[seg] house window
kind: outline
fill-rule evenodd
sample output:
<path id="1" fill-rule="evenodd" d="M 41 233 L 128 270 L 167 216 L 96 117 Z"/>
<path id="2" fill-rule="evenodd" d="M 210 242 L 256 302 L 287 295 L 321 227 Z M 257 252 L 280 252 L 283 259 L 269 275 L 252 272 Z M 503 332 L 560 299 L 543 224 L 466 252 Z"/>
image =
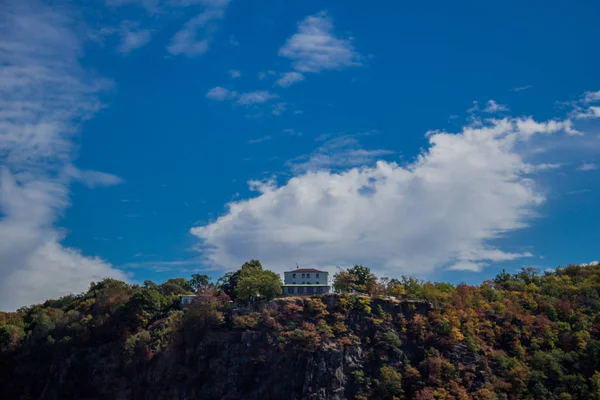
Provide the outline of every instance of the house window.
<path id="1" fill-rule="evenodd" d="M 296 273 L 293 273 L 292 276 L 295 280 L 296 277 Z"/>
<path id="2" fill-rule="evenodd" d="M 310 278 L 310 274 L 308 272 L 306 275 L 307 278 Z"/>
<path id="3" fill-rule="evenodd" d="M 305 274 L 303 272 L 302 277 L 303 278 L 305 278 Z"/>
<path id="4" fill-rule="evenodd" d="M 316 277 L 318 280 L 319 276 L 319 273 L 316 273 Z"/>
<path id="5" fill-rule="evenodd" d="M 294 288 L 292 287 L 288 287 L 288 294 L 293 294 L 294 290 Z"/>
<path id="6" fill-rule="evenodd" d="M 308 294 L 312 294 L 313 292 L 313 288 L 311 287 L 307 287 L 307 292 Z"/>

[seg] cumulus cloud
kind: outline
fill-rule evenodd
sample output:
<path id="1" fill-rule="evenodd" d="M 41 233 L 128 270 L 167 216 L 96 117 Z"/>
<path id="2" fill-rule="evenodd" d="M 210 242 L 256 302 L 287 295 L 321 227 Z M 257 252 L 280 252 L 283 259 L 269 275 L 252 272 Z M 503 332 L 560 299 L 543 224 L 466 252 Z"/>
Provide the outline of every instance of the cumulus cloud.
<path id="1" fill-rule="evenodd" d="M 248 105 L 261 104 L 278 97 L 278 96 L 268 91 L 260 90 L 262 91 L 257 91 L 245 93 L 241 93 L 237 99 L 237 103 L 243 105 Z"/>
<path id="2" fill-rule="evenodd" d="M 121 179 L 113 175 L 90 171 L 78 171 L 71 165 L 76 153 L 73 139 L 80 121 L 90 116 L 101 107 L 95 93 L 107 86 L 105 82 L 90 79 L 77 61 L 83 48 L 80 39 L 70 28 L 76 23 L 66 15 L 37 1 L 12 0 L 3 3 L 3 11 L 0 15 L 0 62 L 3 66 L 0 81 L 0 213 L 0 309 L 8 310 L 72 292 L 83 291 L 88 287 L 90 281 L 108 277 L 124 279 L 125 275 L 100 259 L 85 257 L 79 251 L 61 246 L 61 232 L 53 225 L 69 203 L 69 182 L 77 178 L 93 184 L 115 184 Z"/>
<path id="3" fill-rule="evenodd" d="M 573 119 L 593 119 L 600 118 L 600 97 L 600 91 L 591 91 L 587 92 L 577 100 L 571 103 L 573 110 L 570 115 Z"/>
<path id="4" fill-rule="evenodd" d="M 303 74 L 300 73 L 295 71 L 291 71 L 283 74 L 281 76 L 276 82 L 277 85 L 282 87 L 286 87 L 290 86 L 295 83 L 302 81 L 305 79 Z"/>
<path id="5" fill-rule="evenodd" d="M 261 105 L 268 102 L 273 99 L 278 98 L 276 94 L 263 90 L 241 93 L 218 86 L 208 90 L 205 96 L 209 99 L 217 101 L 235 101 L 236 104 L 248 107 L 260 106 Z M 285 111 L 286 103 L 282 102 L 273 105 L 272 110 L 272 115 L 280 115 Z"/>
<path id="6" fill-rule="evenodd" d="M 297 175 L 280 185 L 275 179 L 263 182 L 249 182 L 258 195 L 247 199 L 229 202 L 225 213 L 213 222 L 192 228 L 190 232 L 200 239 L 199 249 L 208 262 L 226 268 L 236 268 L 247 259 L 258 258 L 268 267 L 279 271 L 287 269 L 292 263 L 323 268 L 361 263 L 373 267 L 378 273 L 396 276 L 403 274 L 426 275 L 439 268 L 476 271 L 491 263 L 533 256 L 528 252 L 506 251 L 494 246 L 494 240 L 510 232 L 526 227 L 546 198 L 530 172 L 537 169 L 521 153 L 521 148 L 536 138 L 543 140 L 548 132 L 568 131 L 572 126 L 551 121 L 539 122 L 526 118 L 488 119 L 484 125 L 467 125 L 458 133 L 438 131 L 428 135 L 429 146 L 413 161 L 404 165 L 382 160 L 379 155 L 358 148 L 354 138 L 333 138 L 305 159 L 291 164 Z"/>
<path id="7" fill-rule="evenodd" d="M 187 22 L 182 29 L 175 34 L 167 48 L 168 52 L 174 55 L 185 55 L 189 57 L 201 55 L 205 53 L 209 47 L 215 27 L 214 22 L 223 18 L 229 2 L 228 0 L 204 0 L 196 2 L 205 6 L 204 11 L 198 14 Z"/>
<path id="8" fill-rule="evenodd" d="M 486 105 L 484 112 L 490 113 L 505 112 L 510 110 L 504 105 L 500 104 L 493 100 L 489 100 Z"/>
<path id="9" fill-rule="evenodd" d="M 232 99 L 238 96 L 237 92 L 218 86 L 211 89 L 206 93 L 206 97 L 212 100 L 223 101 L 223 100 Z"/>
<path id="10" fill-rule="evenodd" d="M 323 70 L 336 69 L 353 66 L 361 65 L 361 56 L 355 50 L 351 39 L 342 39 L 334 35 L 332 20 L 324 10 L 315 15 L 308 16 L 298 24 L 298 31 L 290 37 L 279 51 L 280 55 L 290 59 L 295 69 L 301 72 L 319 72 Z"/>

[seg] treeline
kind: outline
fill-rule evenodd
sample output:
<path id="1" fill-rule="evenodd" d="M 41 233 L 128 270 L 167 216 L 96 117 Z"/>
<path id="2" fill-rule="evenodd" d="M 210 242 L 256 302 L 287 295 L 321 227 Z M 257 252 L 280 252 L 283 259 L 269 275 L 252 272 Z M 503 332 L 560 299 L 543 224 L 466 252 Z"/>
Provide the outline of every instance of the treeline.
<path id="1" fill-rule="evenodd" d="M 39 395 L 54 365 L 80 351 L 109 346 L 121 371 L 137 371 L 171 347 L 178 354 L 217 332 L 223 337 L 232 332 L 255 331 L 264 336 L 264 348 L 279 347 L 280 358 L 292 351 L 312 352 L 359 348 L 365 362 L 352 372 L 348 385 L 354 399 L 478 399 L 600 399 L 600 265 L 562 267 L 542 273 L 530 267 L 513 274 L 503 272 L 477 286 L 424 281 L 406 277 L 398 279 L 377 278 L 367 267 L 357 266 L 335 273 L 332 288 L 342 294 L 275 301 L 261 311 L 236 312 L 235 303 L 273 299 L 281 294 L 281 281 L 278 275 L 264 268 L 254 259 L 212 283 L 206 275 L 193 275 L 191 279 L 175 278 L 161 284 L 146 281 L 143 285 L 133 285 L 110 279 L 91 284 L 87 292 L 23 308 L 13 313 L 0 313 L 0 378 L 10 397 L 26 386 Z M 180 295 L 202 293 L 187 311 L 179 308 Z M 411 312 L 412 303 L 405 300 L 426 300 L 428 312 Z M 267 368 L 268 353 L 255 356 L 262 361 L 254 368 Z M 78 375 L 77 382 L 87 382 L 91 377 Z M 394 304 L 403 305 L 401 313 Z"/>

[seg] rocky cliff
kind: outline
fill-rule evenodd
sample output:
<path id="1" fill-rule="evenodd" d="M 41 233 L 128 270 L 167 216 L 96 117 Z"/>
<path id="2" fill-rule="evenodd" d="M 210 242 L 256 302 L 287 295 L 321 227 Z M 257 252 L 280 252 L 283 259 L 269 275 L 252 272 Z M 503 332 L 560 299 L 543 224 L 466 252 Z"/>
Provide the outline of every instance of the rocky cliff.
<path id="1" fill-rule="evenodd" d="M 428 302 L 376 300 L 365 298 L 342 298 L 332 295 L 324 298 L 292 298 L 276 300 L 240 310 L 234 308 L 224 316 L 227 321 L 220 325 L 191 326 L 193 321 L 180 321 L 182 331 L 173 334 L 168 344 L 159 351 L 152 352 L 148 346 L 152 339 L 152 333 L 145 344 L 135 343 L 132 354 L 126 354 L 123 343 L 111 342 L 95 346 L 80 347 L 64 358 L 52 358 L 45 374 L 38 372 L 35 380 L 28 381 L 25 375 L 16 376 L 17 380 L 3 383 L 11 389 L 11 398 L 68 399 L 237 399 L 260 400 L 276 399 L 337 400 L 357 398 L 365 386 L 365 377 L 374 376 L 383 356 L 388 364 L 399 366 L 415 358 L 415 344 L 405 338 L 403 321 L 412 320 L 416 314 L 427 315 L 431 307 Z M 23 355 L 17 363 L 34 363 L 35 354 Z M 27 374 L 27 370 L 16 367 L 17 375 Z M 381 335 L 395 333 L 388 341 Z"/>

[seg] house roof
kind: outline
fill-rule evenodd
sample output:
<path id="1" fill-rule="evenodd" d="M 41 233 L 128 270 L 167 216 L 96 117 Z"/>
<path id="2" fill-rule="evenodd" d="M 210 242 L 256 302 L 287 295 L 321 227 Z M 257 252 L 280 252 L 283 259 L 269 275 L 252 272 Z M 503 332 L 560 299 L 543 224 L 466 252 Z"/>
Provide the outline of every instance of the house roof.
<path id="1" fill-rule="evenodd" d="M 301 273 L 310 272 L 308 273 L 313 272 L 319 273 L 322 272 L 327 272 L 325 271 L 321 271 L 316 269 L 306 268 L 300 268 L 293 270 L 287 272 L 303 272 Z"/>

